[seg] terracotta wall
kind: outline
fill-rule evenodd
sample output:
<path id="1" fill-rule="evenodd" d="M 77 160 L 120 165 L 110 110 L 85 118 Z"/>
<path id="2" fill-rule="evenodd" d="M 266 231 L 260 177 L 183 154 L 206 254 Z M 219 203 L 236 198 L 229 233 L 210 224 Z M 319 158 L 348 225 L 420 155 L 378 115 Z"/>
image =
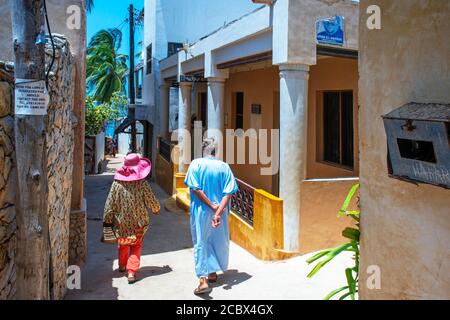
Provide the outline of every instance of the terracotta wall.
<path id="1" fill-rule="evenodd" d="M 310 67 L 309 93 L 308 102 L 308 148 L 307 179 L 322 178 L 349 177 L 357 177 L 359 172 L 358 124 L 358 60 L 329 57 L 318 58 L 318 64 Z M 330 91 L 339 90 L 349 90 L 353 91 L 353 102 L 354 106 L 353 110 L 354 138 L 354 166 L 353 170 L 322 162 L 321 150 L 321 146 L 323 127 L 323 119 L 321 116 L 321 93 L 326 90 Z"/>
<path id="2" fill-rule="evenodd" d="M 324 180 L 307 180 L 302 183 L 300 226 L 300 252 L 303 254 L 337 246 L 348 241 L 342 235 L 342 231 L 347 227 L 353 225 L 353 220 L 348 217 L 338 217 L 338 213 L 351 188 L 360 181 L 356 178 L 348 178 L 350 179 Z M 356 209 L 356 197 L 351 206 L 352 209 Z"/>
<path id="3" fill-rule="evenodd" d="M 450 1 L 396 0 L 362 0 L 360 20 L 360 102 L 361 198 L 362 220 L 360 298 L 365 299 L 450 299 L 450 190 L 423 184 L 415 185 L 388 177 L 386 137 L 381 116 L 411 101 L 450 103 L 450 43 L 447 39 L 450 28 Z M 381 30 L 369 30 L 366 26 L 366 8 L 370 5 L 378 5 L 381 10 Z M 371 265 L 379 266 L 381 273 L 381 289 L 370 290 L 366 284 L 369 276 L 367 269 Z"/>
<path id="4" fill-rule="evenodd" d="M 225 111 L 228 122 L 225 128 L 233 129 L 235 125 L 234 118 L 235 116 L 233 104 L 233 93 L 238 92 L 244 92 L 244 130 L 248 130 L 251 126 L 251 104 L 261 104 L 262 110 L 262 129 L 272 129 L 274 121 L 274 114 L 280 111 L 274 110 L 280 103 L 274 99 L 279 91 L 279 82 L 278 67 L 273 66 L 269 68 L 231 73 L 229 78 L 226 83 L 225 98 Z M 265 167 L 260 164 L 255 165 L 247 164 L 240 165 L 230 165 L 237 178 L 242 180 L 253 186 L 267 191 L 272 193 L 272 176 L 260 176 L 260 168 Z M 248 155 L 249 148 L 247 140 L 246 149 Z"/>
<path id="5" fill-rule="evenodd" d="M 308 179 L 317 178 L 357 177 L 359 170 L 358 120 L 358 65 L 357 60 L 329 57 L 318 60 L 317 65 L 311 66 L 310 72 L 308 108 L 308 152 L 307 175 Z M 352 90 L 354 94 L 354 155 L 355 165 L 353 170 L 323 163 L 320 158 L 318 148 L 318 133 L 323 129 L 318 113 L 318 102 L 317 95 L 324 90 Z M 226 115 L 228 119 L 227 128 L 234 128 L 233 93 L 240 91 L 244 92 L 244 130 L 251 128 L 251 105 L 254 103 L 262 105 L 262 128 L 267 129 L 273 128 L 274 122 L 279 110 L 279 82 L 278 67 L 270 67 L 270 68 L 232 73 L 226 83 Z M 261 165 L 253 165 L 249 171 L 251 165 L 233 165 L 231 166 L 237 177 L 256 187 L 272 192 L 272 177 L 263 177 L 253 174 L 254 170 L 259 170 Z"/>
<path id="6" fill-rule="evenodd" d="M 344 218 L 338 219 L 337 214 L 351 187 L 358 182 L 358 179 L 346 179 L 350 177 L 357 177 L 359 169 L 358 130 L 358 65 L 357 60 L 328 57 L 317 60 L 318 64 L 310 68 L 308 119 L 308 159 L 307 168 L 308 178 L 328 178 L 324 180 L 308 180 L 302 183 L 301 202 L 301 226 L 300 241 L 301 253 L 306 253 L 334 246 L 346 242 L 341 234 L 343 229 L 351 224 L 350 219 Z M 317 94 L 324 90 L 352 90 L 354 94 L 354 156 L 355 162 L 354 171 L 321 162 L 318 157 L 317 134 L 323 128 L 318 113 Z M 279 78 L 277 66 L 261 69 L 231 73 L 226 83 L 226 112 L 228 116 L 228 128 L 234 128 L 233 92 L 244 91 L 244 130 L 250 129 L 251 123 L 251 104 L 257 103 L 262 105 L 262 128 L 272 128 L 279 111 Z M 270 176 L 260 176 L 259 171 L 261 165 L 230 165 L 236 177 L 255 187 L 260 188 L 274 194 L 278 192 L 274 183 L 276 177 Z M 250 151 L 247 145 L 246 152 Z M 335 178 L 347 177 L 343 179 Z"/>

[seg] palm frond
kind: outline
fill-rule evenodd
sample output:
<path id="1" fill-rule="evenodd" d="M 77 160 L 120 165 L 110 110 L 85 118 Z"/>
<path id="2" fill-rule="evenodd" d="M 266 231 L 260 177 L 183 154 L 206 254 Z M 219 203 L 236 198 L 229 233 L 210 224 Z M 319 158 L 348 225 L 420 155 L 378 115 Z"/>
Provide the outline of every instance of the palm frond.
<path id="1" fill-rule="evenodd" d="M 128 67 L 127 64 L 128 56 L 123 54 L 118 53 L 122 40 L 122 32 L 118 29 L 104 29 L 97 32 L 92 38 L 87 49 L 87 65 L 86 74 L 87 78 L 86 83 L 95 101 L 102 103 L 109 102 L 115 92 L 124 92 Z"/>
<path id="2" fill-rule="evenodd" d="M 94 7 L 94 0 L 87 0 L 86 3 L 86 9 L 88 12 L 92 12 L 92 10 Z"/>

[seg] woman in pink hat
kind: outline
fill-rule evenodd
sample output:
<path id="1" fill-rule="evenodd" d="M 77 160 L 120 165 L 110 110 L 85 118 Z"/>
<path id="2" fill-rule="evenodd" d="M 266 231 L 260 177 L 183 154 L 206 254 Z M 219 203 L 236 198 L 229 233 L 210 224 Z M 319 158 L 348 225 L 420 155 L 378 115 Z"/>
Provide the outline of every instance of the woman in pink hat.
<path id="1" fill-rule="evenodd" d="M 119 270 L 122 272 L 128 272 L 128 281 L 130 284 L 136 282 L 136 273 L 140 267 L 140 259 L 143 239 L 149 225 L 148 207 L 156 215 L 160 213 L 160 205 L 153 192 L 150 186 L 145 179 L 151 172 L 151 161 L 136 154 L 130 154 L 125 159 L 123 167 L 116 172 L 110 192 L 105 205 L 104 217 L 103 221 L 104 225 L 104 232 L 102 241 L 108 243 L 118 243 L 119 247 Z"/>

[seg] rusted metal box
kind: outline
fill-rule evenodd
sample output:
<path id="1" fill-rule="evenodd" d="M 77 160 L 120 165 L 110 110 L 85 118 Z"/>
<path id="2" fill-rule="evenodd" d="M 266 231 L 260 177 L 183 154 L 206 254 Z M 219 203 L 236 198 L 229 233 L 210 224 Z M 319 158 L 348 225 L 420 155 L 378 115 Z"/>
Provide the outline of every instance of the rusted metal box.
<path id="1" fill-rule="evenodd" d="M 411 181 L 432 184 L 446 188 L 450 188 L 450 104 L 422 103 L 409 103 L 383 116 L 383 119 L 387 137 L 388 147 L 388 153 L 389 173 L 391 177 Z"/>

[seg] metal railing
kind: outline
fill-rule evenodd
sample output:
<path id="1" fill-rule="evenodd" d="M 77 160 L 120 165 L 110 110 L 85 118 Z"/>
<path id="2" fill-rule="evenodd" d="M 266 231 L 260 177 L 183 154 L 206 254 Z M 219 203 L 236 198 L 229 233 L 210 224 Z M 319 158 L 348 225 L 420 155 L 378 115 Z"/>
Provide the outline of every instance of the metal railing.
<path id="1" fill-rule="evenodd" d="M 254 207 L 254 194 L 255 188 L 251 186 L 240 180 L 236 179 L 239 187 L 239 191 L 232 196 L 231 203 L 231 210 L 237 215 L 245 221 L 251 225 L 253 225 Z"/>

